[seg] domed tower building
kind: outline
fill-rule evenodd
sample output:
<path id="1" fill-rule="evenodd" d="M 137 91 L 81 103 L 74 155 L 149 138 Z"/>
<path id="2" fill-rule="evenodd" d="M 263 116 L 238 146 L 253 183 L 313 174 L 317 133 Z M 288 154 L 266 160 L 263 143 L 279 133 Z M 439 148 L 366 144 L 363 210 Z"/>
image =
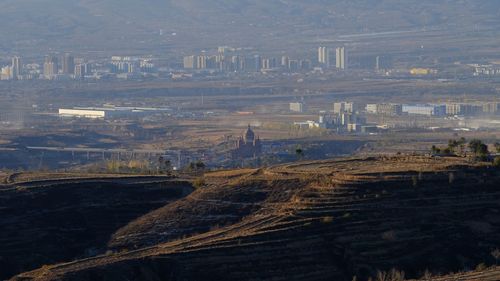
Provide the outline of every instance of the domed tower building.
<path id="1" fill-rule="evenodd" d="M 245 134 L 239 138 L 236 144 L 236 147 L 232 154 L 233 158 L 254 158 L 260 155 L 262 151 L 262 147 L 261 142 L 259 137 L 255 135 L 249 124 Z"/>

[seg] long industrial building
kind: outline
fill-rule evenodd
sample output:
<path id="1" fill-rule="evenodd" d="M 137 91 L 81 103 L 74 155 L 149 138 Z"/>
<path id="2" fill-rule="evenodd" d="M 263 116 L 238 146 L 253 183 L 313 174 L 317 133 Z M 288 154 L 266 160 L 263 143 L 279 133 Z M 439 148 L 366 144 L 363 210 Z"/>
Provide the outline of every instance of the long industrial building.
<path id="1" fill-rule="evenodd" d="M 88 118 L 95 119 L 114 118 L 129 117 L 149 115 L 159 113 L 171 112 L 171 108 L 159 108 L 137 107 L 117 107 L 111 106 L 109 107 L 76 107 L 69 109 L 63 108 L 59 109 L 59 116 L 64 117 Z"/>
<path id="2" fill-rule="evenodd" d="M 74 109 L 59 109 L 59 116 L 64 117 L 74 117 L 87 118 L 96 119 L 105 118 L 106 116 L 106 112 L 102 110 L 94 110 Z"/>
<path id="3" fill-rule="evenodd" d="M 406 113 L 410 115 L 416 115 L 435 116 L 445 116 L 446 114 L 446 106 L 444 105 L 403 105 L 402 109 L 403 113 Z"/>

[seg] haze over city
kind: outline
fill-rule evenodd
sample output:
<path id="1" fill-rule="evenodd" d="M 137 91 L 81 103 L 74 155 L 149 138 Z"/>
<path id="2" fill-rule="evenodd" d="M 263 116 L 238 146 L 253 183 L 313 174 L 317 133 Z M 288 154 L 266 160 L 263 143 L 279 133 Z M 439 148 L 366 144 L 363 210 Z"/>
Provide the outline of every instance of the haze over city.
<path id="1" fill-rule="evenodd" d="M 500 189 L 500 2 L 491 1 L 300 0 L 140 0 L 5 0 L 0 2 L 0 240 L 0 280 L 196 280 L 350 280 L 369 281 L 438 280 L 500 280 Z"/>

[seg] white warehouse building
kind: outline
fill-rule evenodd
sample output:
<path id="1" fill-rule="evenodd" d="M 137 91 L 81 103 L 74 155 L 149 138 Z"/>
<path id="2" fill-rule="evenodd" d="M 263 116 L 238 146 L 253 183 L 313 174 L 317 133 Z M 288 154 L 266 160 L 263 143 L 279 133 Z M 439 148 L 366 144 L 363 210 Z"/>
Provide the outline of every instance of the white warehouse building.
<path id="1" fill-rule="evenodd" d="M 77 107 L 69 109 L 63 108 L 59 109 L 59 116 L 65 117 L 89 118 L 93 119 L 112 118 L 116 118 L 144 116 L 159 113 L 166 113 L 171 112 L 171 108 L 159 108 L 137 107 L 123 107 L 107 106 L 105 107 Z"/>
<path id="2" fill-rule="evenodd" d="M 107 113 L 103 110 L 95 110 L 75 109 L 59 109 L 59 116 L 64 117 L 72 117 L 87 118 L 96 119 L 105 118 Z"/>
<path id="3" fill-rule="evenodd" d="M 445 116 L 446 114 L 446 106 L 444 105 L 403 105 L 403 113 L 406 113 L 410 115 L 416 115 L 435 116 Z"/>

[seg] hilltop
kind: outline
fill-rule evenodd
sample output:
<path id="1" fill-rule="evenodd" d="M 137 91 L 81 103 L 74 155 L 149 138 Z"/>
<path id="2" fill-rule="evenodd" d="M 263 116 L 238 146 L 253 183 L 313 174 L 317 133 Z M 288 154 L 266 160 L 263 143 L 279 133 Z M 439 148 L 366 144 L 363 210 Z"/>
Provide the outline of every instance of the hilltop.
<path id="1" fill-rule="evenodd" d="M 184 197 L 137 217 L 110 235 L 106 254 L 70 262 L 44 266 L 38 270 L 21 274 L 11 280 L 126 280 L 257 280 L 352 280 L 354 275 L 360 280 L 365 280 L 379 271 L 404 270 L 408 278 L 421 278 L 426 271 L 435 275 L 461 271 L 474 268 L 479 264 L 493 265 L 495 261 L 490 253 L 500 244 L 500 190 L 497 186 L 500 171 L 481 164 L 472 164 L 461 158 L 435 158 L 412 156 L 398 156 L 306 162 L 259 169 L 211 172 L 205 175 L 205 185 Z M 487 276 L 492 280 L 500 275 L 496 268 L 469 276 Z"/>

